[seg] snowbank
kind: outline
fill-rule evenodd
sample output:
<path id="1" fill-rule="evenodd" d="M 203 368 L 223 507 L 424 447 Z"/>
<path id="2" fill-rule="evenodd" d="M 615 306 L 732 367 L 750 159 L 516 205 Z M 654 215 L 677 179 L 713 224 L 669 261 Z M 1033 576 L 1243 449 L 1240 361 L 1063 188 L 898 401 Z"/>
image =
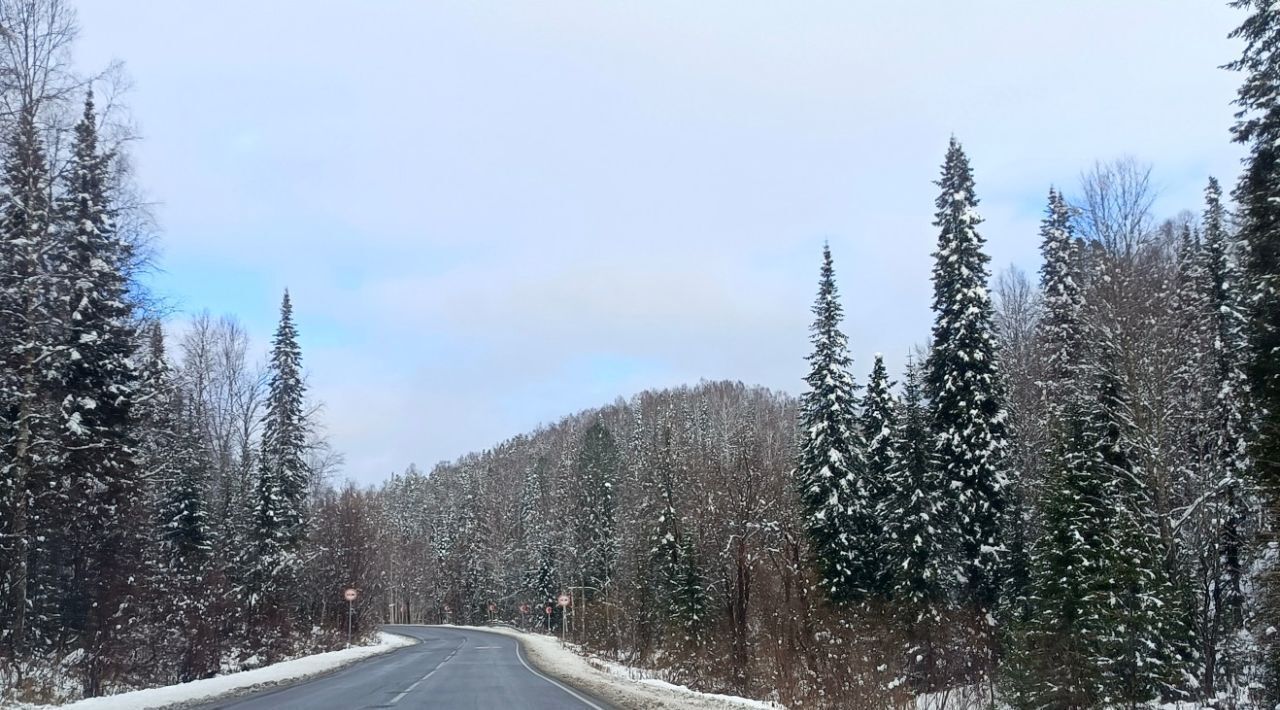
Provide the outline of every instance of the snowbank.
<path id="1" fill-rule="evenodd" d="M 415 639 L 379 631 L 379 642 L 375 645 L 361 646 L 303 657 L 252 670 L 240 672 L 169 686 L 147 689 L 88 699 L 57 707 L 61 710 L 140 710 L 171 707 L 212 700 L 218 697 L 298 681 L 328 673 L 351 663 L 417 643 Z M 20 707 L 36 710 L 55 706 L 29 705 Z"/>
<path id="2" fill-rule="evenodd" d="M 460 626 L 456 627 L 506 635 L 519 639 L 529 660 L 539 671 L 587 692 L 615 706 L 643 710 L 674 708 L 693 710 L 786 710 L 779 704 L 730 696 L 699 692 L 652 677 L 649 672 L 579 655 L 550 636 L 528 633 L 504 627 L 482 627 Z"/>

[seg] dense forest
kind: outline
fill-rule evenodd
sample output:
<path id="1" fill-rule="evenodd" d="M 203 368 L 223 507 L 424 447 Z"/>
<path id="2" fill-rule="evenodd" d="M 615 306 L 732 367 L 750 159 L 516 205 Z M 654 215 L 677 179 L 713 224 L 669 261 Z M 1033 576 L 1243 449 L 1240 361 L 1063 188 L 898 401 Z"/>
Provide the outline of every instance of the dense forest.
<path id="1" fill-rule="evenodd" d="M 992 283 L 972 169 L 960 144 L 953 138 L 943 162 L 935 206 L 934 327 L 896 381 L 879 356 L 853 361 L 882 343 L 847 343 L 832 253 L 823 253 L 805 393 L 799 399 L 730 382 L 648 393 L 573 417 L 424 474 L 412 468 L 378 491 L 382 563 L 375 595 L 397 621 L 478 623 L 501 619 L 562 634 L 596 652 L 704 689 L 780 701 L 792 707 L 985 706 L 993 702 L 1019 708 L 1133 707 L 1158 702 L 1209 703 L 1216 707 L 1273 707 L 1280 699 L 1275 542 L 1278 332 L 1276 150 L 1280 119 L 1273 44 L 1280 38 L 1280 11 L 1245 0 L 1244 56 L 1231 67 L 1244 77 L 1234 138 L 1251 149 L 1232 205 L 1217 180 L 1207 176 L 1203 202 L 1175 215 L 1157 216 L 1150 167 L 1128 158 L 1087 166 L 1078 185 L 1046 188 L 1038 278 L 1010 268 Z"/>
<path id="2" fill-rule="evenodd" d="M 0 5 L 0 122 L 4 135 L 0 213 L 0 700 L 53 701 L 198 678 L 341 645 L 345 640 L 340 587 L 351 577 L 332 568 L 337 550 L 326 541 L 322 520 L 337 519 L 344 503 L 320 483 L 337 462 L 307 401 L 298 341 L 286 293 L 268 362 L 260 365 L 236 319 L 198 315 L 168 344 L 161 325 L 167 308 L 144 289 L 142 276 L 151 265 L 154 224 L 129 167 L 128 146 L 135 137 L 120 101 L 120 67 L 86 77 L 72 70 L 69 59 L 77 31 L 74 11 L 60 0 L 4 0 Z"/>
<path id="3" fill-rule="evenodd" d="M 933 327 L 898 374 L 874 350 L 902 344 L 848 341 L 832 249 L 820 254 L 807 373 L 800 397 L 724 381 L 648 392 L 573 416 L 424 472 L 412 466 L 374 490 L 332 483 L 343 462 L 324 438 L 319 404 L 310 399 L 289 293 L 264 362 L 237 319 L 203 314 L 177 324 L 144 285 L 155 229 L 128 162 L 131 127 L 115 92 L 119 68 L 86 77 L 70 67 L 76 16 L 62 0 L 0 0 L 0 370 L 0 700 L 55 701 L 200 678 L 344 645 L 348 586 L 359 589 L 354 634 L 364 636 L 381 623 L 513 623 L 699 689 L 778 701 L 789 707 L 1136 707 L 1163 702 L 1262 708 L 1280 705 L 1280 572 L 1275 532 L 1280 493 L 1280 170 L 1280 8 L 1241 0 L 1238 118 L 1230 137 L 1249 150 L 1234 193 L 1205 175 L 1204 203 L 1157 215 L 1150 167 L 1128 157 L 1085 167 L 1079 184 L 1046 186 L 1039 274 L 1010 269 L 992 277 L 970 159 L 954 137 L 945 149 L 934 207 Z"/>
<path id="4" fill-rule="evenodd" d="M 564 635 L 601 654 L 704 689 L 778 700 L 790 706 L 881 707 L 922 695 L 935 707 L 981 707 L 995 692 L 1014 707 L 1092 707 L 1207 698 L 1242 706 L 1274 686 L 1262 661 L 1266 564 L 1260 543 L 1268 529 L 1251 455 L 1247 283 L 1241 232 L 1227 217 L 1217 181 L 1209 181 L 1202 213 L 1155 219 L 1148 169 L 1126 159 L 1088 170 L 1075 198 L 1050 189 L 1040 234 L 1044 263 L 1037 282 L 1010 269 L 990 292 L 973 181 L 963 149 L 953 141 L 944 165 L 936 216 L 935 329 L 896 383 L 877 354 L 857 374 L 844 336 L 832 254 L 822 255 L 807 391 L 800 399 L 727 381 L 645 394 L 573 417 L 426 473 L 411 468 L 378 491 L 379 566 L 370 589 L 395 621 L 473 623 L 501 620 Z M 574 597 L 569 615 L 555 602 L 562 593 Z"/>

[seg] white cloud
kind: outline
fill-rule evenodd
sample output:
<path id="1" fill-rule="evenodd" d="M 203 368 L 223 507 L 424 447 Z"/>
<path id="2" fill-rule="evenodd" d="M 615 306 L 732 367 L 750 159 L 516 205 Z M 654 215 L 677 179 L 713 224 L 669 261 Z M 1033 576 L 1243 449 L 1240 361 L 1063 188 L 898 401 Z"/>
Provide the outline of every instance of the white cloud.
<path id="1" fill-rule="evenodd" d="M 881 350 L 894 361 L 927 335 L 933 184 L 949 134 L 959 135 L 973 161 L 995 269 L 1014 261 L 1033 271 L 1040 204 L 1050 183 L 1070 187 L 1093 160 L 1128 153 L 1156 164 L 1165 210 L 1195 208 L 1206 175 L 1233 178 L 1240 152 L 1227 141 L 1236 77 L 1218 68 L 1238 51 L 1225 36 L 1239 16 L 1219 3 L 1159 0 L 1056 3 L 598 3 L 582 0 L 506 3 L 292 1 L 198 5 L 134 1 L 82 6 L 84 64 L 122 55 L 137 81 L 132 103 L 147 137 L 138 147 L 139 176 L 159 200 L 176 295 L 211 292 L 182 285 L 223 280 L 237 303 L 259 295 L 261 310 L 241 313 L 263 338 L 270 332 L 280 287 L 293 288 L 315 390 L 329 401 L 331 428 L 353 474 L 371 481 L 407 463 L 454 456 L 570 411 L 648 386 L 726 376 L 797 390 L 821 243 L 831 239 L 859 365 Z"/>

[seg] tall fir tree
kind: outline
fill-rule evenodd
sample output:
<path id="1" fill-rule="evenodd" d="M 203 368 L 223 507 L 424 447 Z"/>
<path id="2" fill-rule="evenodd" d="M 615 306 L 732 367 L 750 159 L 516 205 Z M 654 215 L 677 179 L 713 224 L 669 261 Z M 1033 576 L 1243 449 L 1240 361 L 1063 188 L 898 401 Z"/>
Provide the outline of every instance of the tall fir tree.
<path id="1" fill-rule="evenodd" d="M 1244 75 L 1237 97 L 1237 122 L 1232 129 L 1234 140 L 1249 147 L 1242 174 L 1235 192 L 1245 250 L 1245 274 L 1248 282 L 1249 358 L 1247 370 L 1252 398 L 1257 413 L 1251 450 L 1253 474 L 1265 498 L 1269 520 L 1280 520 L 1280 356 L 1280 238 L 1280 81 L 1280 54 L 1274 50 L 1280 42 L 1280 8 L 1263 0 L 1234 0 L 1231 5 L 1249 14 L 1230 37 L 1244 41 L 1242 56 L 1226 66 Z M 1261 572 L 1259 582 L 1263 611 L 1259 626 L 1280 627 L 1280 563 L 1273 560 Z M 1280 633 L 1261 640 L 1266 689 L 1261 700 L 1268 705 L 1280 704 Z"/>
<path id="2" fill-rule="evenodd" d="M 279 324 L 273 340 L 266 408 L 263 424 L 261 463 L 262 478 L 271 478 L 273 487 L 277 489 L 280 499 L 273 532 L 290 551 L 296 550 L 305 535 L 306 498 L 310 489 L 311 475 L 305 460 L 308 426 L 304 407 L 305 393 L 297 331 L 293 319 L 291 297 L 286 290 L 282 300 Z"/>
<path id="3" fill-rule="evenodd" d="M 150 511 L 158 510 L 159 483 L 171 478 L 172 458 L 176 437 L 174 402 L 177 391 L 174 375 L 166 354 L 164 328 L 158 321 L 144 325 L 141 331 L 143 336 L 137 356 L 140 361 L 137 374 L 138 380 L 133 413 L 138 438 L 139 460 L 142 478 L 147 481 L 148 498 L 146 504 Z"/>
<path id="4" fill-rule="evenodd" d="M 935 222 L 940 231 L 933 272 L 935 319 L 925 381 L 932 408 L 932 427 L 935 438 L 937 463 L 952 497 L 946 510 L 949 536 L 954 540 L 953 573 L 960 583 L 961 600 L 981 615 L 993 608 L 1000 590 L 1001 546 L 1006 478 L 1002 460 L 1005 448 L 1005 417 L 1002 386 L 997 369 L 993 311 L 988 285 L 988 257 L 983 250 L 985 241 L 975 229 L 980 222 L 971 168 L 959 143 L 952 137 L 943 166 Z"/>
<path id="5" fill-rule="evenodd" d="M 888 511 L 890 486 L 899 469 L 898 416 L 898 405 L 892 392 L 893 383 L 889 379 L 882 355 L 878 353 L 874 356 L 873 365 L 862 402 L 860 424 L 866 444 L 866 466 L 864 472 L 864 490 L 869 499 L 865 504 L 875 511 L 877 520 L 883 521 Z M 883 523 L 861 549 L 870 558 L 868 566 L 868 590 L 881 597 L 887 597 L 891 583 L 892 572 L 888 560 L 888 541 Z"/>
<path id="6" fill-rule="evenodd" d="M 898 448 L 895 465 L 891 470 L 882 511 L 889 594 L 892 606 L 905 633 L 902 657 L 915 689 L 925 693 L 935 689 L 946 663 L 947 620 L 949 616 L 949 582 L 946 567 L 949 551 L 948 531 L 943 527 L 943 501 L 948 492 L 934 458 L 935 446 L 930 427 L 930 412 L 924 393 L 922 367 L 913 359 L 909 359 L 905 371 L 895 442 Z"/>
<path id="7" fill-rule="evenodd" d="M 75 545 L 84 561 L 77 587 L 88 582 L 85 600 L 87 693 L 99 694 L 106 667 L 115 662 L 111 642 L 114 631 L 128 625 L 128 618 L 138 613 L 130 579 L 139 573 L 142 561 L 137 553 L 145 534 L 135 495 L 143 487 L 132 411 L 139 380 L 132 363 L 137 340 L 126 272 L 131 259 L 130 247 L 115 231 L 108 199 L 110 156 L 99 148 L 95 108 L 91 93 L 86 99 L 82 117 L 75 127 L 66 195 L 59 203 L 60 223 L 65 226 L 56 263 L 63 326 L 58 359 L 63 447 L 67 451 L 61 464 L 71 480 L 70 497 L 83 505 L 76 516 Z"/>
<path id="8" fill-rule="evenodd" d="M 45 267 L 51 245 L 50 175 L 34 104 L 23 107 L 7 138 L 0 220 L 0 330 L 2 366 L 0 372 L 0 414 L 3 418 L 2 456 L 5 540 L 4 588 L 7 595 L 1 634 L 13 654 L 21 656 L 33 646 L 45 646 L 60 623 L 48 582 L 61 576 L 55 558 L 66 545 L 62 529 L 67 519 L 58 517 L 58 479 L 51 474 L 60 452 L 52 445 L 58 438 L 53 426 L 57 415 L 48 404 L 48 394 L 54 378 L 43 363 L 54 348 L 52 334 L 58 313 L 53 302 L 52 280 Z"/>
<path id="9" fill-rule="evenodd" d="M 1238 697 L 1246 665 L 1246 571 L 1253 557 L 1249 537 L 1256 527 L 1250 516 L 1250 501 L 1254 499 L 1248 443 L 1247 305 L 1242 292 L 1242 279 L 1233 237 L 1227 231 L 1220 183 L 1212 177 L 1205 191 L 1205 208 L 1202 222 L 1207 285 L 1206 312 L 1212 337 L 1211 366 L 1211 438 L 1209 444 L 1213 499 L 1207 503 L 1208 517 L 1217 542 L 1210 583 L 1206 636 L 1213 640 L 1206 648 L 1204 688 L 1208 697 L 1221 690 L 1228 697 Z"/>
<path id="10" fill-rule="evenodd" d="M 197 575 L 207 564 L 212 551 L 213 534 L 208 511 L 208 469 L 210 457 L 199 430 L 201 422 L 193 404 L 175 383 L 165 355 L 163 328 L 159 323 L 151 323 L 146 329 L 147 336 L 140 369 L 136 400 L 137 428 L 140 434 L 139 457 L 149 489 L 155 491 L 149 507 L 155 516 L 164 550 L 162 564 L 166 573 L 185 578 Z"/>
<path id="11" fill-rule="evenodd" d="M 1188 631 L 1185 627 L 1176 592 L 1164 566 L 1167 555 L 1150 489 L 1133 446 L 1134 425 L 1129 399 L 1116 368 L 1116 359 L 1105 352 L 1098 363 L 1098 394 L 1094 409 L 1086 415 L 1092 446 L 1106 484 L 1107 530 L 1104 540 L 1105 555 L 1101 566 L 1090 574 L 1100 575 L 1102 627 L 1098 634 L 1102 683 L 1107 702 L 1129 706 L 1171 694 L 1182 679 L 1182 662 L 1188 651 Z"/>
<path id="12" fill-rule="evenodd" d="M 1074 237 L 1070 209 L 1061 193 L 1051 188 L 1045 215 L 1040 228 L 1042 265 L 1040 270 L 1044 312 L 1039 333 L 1043 348 L 1044 372 L 1041 389 L 1051 417 L 1060 418 L 1061 408 L 1071 401 L 1076 378 L 1074 372 L 1081 354 L 1081 310 L 1082 300 L 1080 278 L 1078 271 L 1080 257 L 1077 243 Z"/>
<path id="13" fill-rule="evenodd" d="M 865 448 L 856 412 L 856 390 L 851 373 L 846 336 L 840 329 L 843 311 L 839 302 L 830 248 L 824 245 L 818 297 L 812 309 L 815 319 L 810 329 L 813 351 L 808 358 L 811 368 L 800 406 L 800 452 L 795 477 L 813 554 L 821 575 L 821 586 L 834 602 L 858 601 L 871 591 L 866 567 L 862 566 L 866 558 L 857 552 L 870 539 L 876 539 L 879 526 L 871 509 L 855 509 L 855 500 L 866 500 L 859 489 L 866 476 Z"/>
<path id="14" fill-rule="evenodd" d="M 1038 708 L 1135 707 L 1171 692 L 1181 680 L 1181 661 L 1188 646 L 1172 583 L 1165 574 L 1158 523 L 1131 442 L 1133 425 L 1127 400 L 1109 357 L 1099 363 L 1095 398 L 1066 406 L 1043 511 L 1043 531 L 1033 546 L 1029 611 L 1011 636 L 1013 643 L 1006 673 L 1011 701 L 1018 707 Z"/>
<path id="15" fill-rule="evenodd" d="M 1062 433 L 1050 458 L 1049 480 L 1041 510 L 1042 530 L 1031 551 L 1028 611 L 1013 631 L 1011 654 L 1005 663 L 1006 687 L 1012 703 L 1019 708 L 1086 708 L 1098 706 L 1102 698 L 1099 639 L 1107 630 L 1102 614 L 1107 590 L 1107 565 L 1109 561 L 1110 510 L 1107 479 L 1096 444 L 1096 436 L 1079 405 L 1064 412 Z"/>
<path id="16" fill-rule="evenodd" d="M 889 567 L 893 572 L 891 583 L 892 597 L 912 615 L 911 623 L 940 621 L 947 591 L 943 568 L 946 553 L 941 504 L 946 489 L 934 461 L 934 445 L 931 437 L 929 408 L 923 392 L 923 373 L 919 364 L 913 360 L 908 362 L 904 378 L 901 409 L 899 420 L 897 465 L 889 482 L 884 518 L 886 529 Z"/>
<path id="17" fill-rule="evenodd" d="M 302 378 L 301 353 L 293 320 L 290 296 L 286 290 L 282 300 L 280 320 L 273 340 L 265 415 L 263 419 L 259 473 L 255 488 L 253 545 L 248 552 L 253 556 L 243 564 L 248 569 L 249 603 L 255 614 L 253 621 L 263 627 L 263 651 L 270 659 L 284 652 L 294 609 L 285 603 L 284 594 L 295 584 L 300 564 L 298 553 L 305 537 L 306 499 L 310 484 L 310 474 L 304 458 L 308 425 L 304 409 L 305 386 Z"/>

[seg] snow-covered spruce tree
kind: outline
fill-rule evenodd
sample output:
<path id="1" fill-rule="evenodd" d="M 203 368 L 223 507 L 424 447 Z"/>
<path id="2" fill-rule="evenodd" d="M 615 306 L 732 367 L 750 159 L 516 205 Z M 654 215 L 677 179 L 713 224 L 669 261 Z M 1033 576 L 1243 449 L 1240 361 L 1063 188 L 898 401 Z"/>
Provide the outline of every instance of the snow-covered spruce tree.
<path id="1" fill-rule="evenodd" d="M 1254 474 L 1265 498 L 1267 520 L 1280 520 L 1280 357 L 1275 356 L 1280 350 L 1280 83 L 1274 78 L 1280 74 L 1280 54 L 1274 50 L 1280 41 L 1280 8 L 1261 0 L 1236 0 L 1231 4 L 1250 13 L 1231 36 L 1244 41 L 1243 55 L 1227 67 L 1245 75 L 1236 100 L 1238 121 L 1232 129 L 1234 139 L 1250 148 L 1235 196 L 1240 209 L 1241 233 L 1244 243 L 1250 326 L 1248 378 L 1258 414 L 1251 450 Z M 1258 626 L 1280 628 L 1280 562 L 1274 555 L 1264 561 L 1259 581 L 1262 608 Z M 1280 632 L 1262 639 L 1264 683 L 1263 705 L 1280 704 Z"/>
<path id="2" fill-rule="evenodd" d="M 1006 477 L 1002 462 L 1005 446 L 1003 394 L 997 367 L 992 305 L 988 287 L 988 256 L 982 251 L 985 241 L 975 229 L 980 221 L 970 165 L 958 141 L 951 139 L 942 171 L 935 224 L 940 230 L 933 272 L 935 320 L 925 379 L 932 410 L 932 426 L 936 447 L 936 461 L 949 494 L 944 535 L 955 542 L 949 573 L 960 581 L 959 601 L 983 618 L 997 601 L 1000 587 L 1001 550 L 1000 546 Z"/>
<path id="3" fill-rule="evenodd" d="M 874 550 L 862 545 L 863 553 L 872 556 L 867 567 L 869 573 L 877 575 L 868 579 L 869 590 L 879 596 L 888 597 L 892 571 L 889 567 L 883 521 L 888 513 L 889 487 L 898 470 L 900 449 L 897 439 L 898 429 L 898 405 L 892 393 L 893 384 L 889 379 L 882 355 L 877 352 L 862 402 L 860 424 L 866 445 L 865 491 L 870 499 L 867 503 L 876 513 L 877 519 L 881 521 L 880 531 L 872 541 L 878 546 Z"/>
<path id="4" fill-rule="evenodd" d="M 138 439 L 138 457 L 142 478 L 148 482 L 146 506 L 154 514 L 159 509 L 159 484 L 172 478 L 172 457 L 175 446 L 176 428 L 174 400 L 178 393 L 173 372 L 166 355 L 163 326 L 157 321 L 143 325 L 137 356 L 140 363 L 137 369 L 138 380 L 133 413 Z"/>
<path id="5" fill-rule="evenodd" d="M 659 440 L 654 453 L 653 494 L 657 518 L 649 533 L 649 568 L 654 577 L 643 584 L 657 588 L 663 623 L 674 628 L 677 638 L 696 647 L 702 646 L 708 615 L 707 581 L 703 573 L 693 538 L 684 528 L 678 506 L 677 455 L 672 426 L 664 421 L 658 434 Z"/>
<path id="6" fill-rule="evenodd" d="M 175 576 L 194 582 L 203 573 L 212 551 L 210 527 L 206 508 L 208 456 L 196 426 L 198 421 L 190 413 L 190 406 L 179 394 L 174 401 L 174 433 L 170 475 L 166 481 L 162 512 L 162 534 L 168 553 L 167 567 Z"/>
<path id="7" fill-rule="evenodd" d="M 622 463 L 614 436 L 602 419 L 597 419 L 585 431 L 576 466 L 583 497 L 580 503 L 582 507 L 581 528 L 578 532 L 583 568 L 582 586 L 591 588 L 588 596 L 593 596 L 606 588 L 612 578 L 619 551 L 619 542 L 615 533 L 615 517 L 614 483 L 620 475 Z"/>
<path id="8" fill-rule="evenodd" d="M 1212 337 L 1212 437 L 1210 442 L 1211 500 L 1205 503 L 1217 543 L 1210 580 L 1206 635 L 1204 693 L 1210 698 L 1220 690 L 1228 697 L 1238 697 L 1247 661 L 1243 636 L 1246 632 L 1245 572 L 1253 557 L 1250 538 L 1257 525 L 1251 520 L 1249 502 L 1254 499 L 1247 442 L 1248 433 L 1247 316 L 1234 240 L 1226 229 L 1220 185 L 1211 177 L 1205 192 L 1206 203 L 1203 219 L 1203 245 L 1208 289 L 1206 309 Z"/>
<path id="9" fill-rule="evenodd" d="M 884 526 L 886 563 L 889 571 L 889 597 L 907 636 L 903 656 L 910 671 L 912 689 L 925 692 L 935 689 L 942 679 L 943 650 L 947 636 L 948 582 L 944 568 L 948 552 L 946 530 L 942 528 L 942 501 L 947 492 L 934 461 L 935 446 L 930 427 L 930 413 L 923 391 L 923 372 L 919 364 L 911 358 L 906 365 L 897 430 L 894 437 L 898 449 L 896 466 L 891 470 L 881 517 Z"/>
<path id="10" fill-rule="evenodd" d="M 211 607 L 214 600 L 213 537 L 207 510 L 209 455 L 193 405 L 177 385 L 165 354 L 163 328 L 157 321 L 144 326 L 145 340 L 140 352 L 133 422 L 138 436 L 138 463 L 145 486 L 138 494 L 153 531 L 146 553 L 145 599 L 148 615 L 157 634 L 150 642 L 156 652 L 174 665 L 173 679 L 183 681 L 204 677 L 218 671 L 214 634 L 219 612 Z"/>
<path id="11" fill-rule="evenodd" d="M 1133 450 L 1132 436 L 1135 429 L 1128 399 L 1113 358 L 1103 355 L 1098 366 L 1098 394 L 1095 406 L 1087 415 L 1089 430 L 1107 486 L 1109 524 L 1105 560 L 1097 572 L 1103 575 L 1102 632 L 1098 637 L 1103 685 L 1109 702 L 1128 706 L 1171 694 L 1182 679 L 1182 660 L 1188 650 L 1188 637 L 1177 595 L 1163 565 L 1167 555 L 1150 491 Z"/>
<path id="12" fill-rule="evenodd" d="M 1006 668 L 1007 691 L 1017 707 L 1131 707 L 1172 693 L 1181 680 L 1183 654 L 1187 651 L 1187 634 L 1176 599 L 1176 591 L 1164 571 L 1164 553 L 1151 501 L 1131 445 L 1132 422 L 1128 403 L 1110 358 L 1103 357 L 1099 365 L 1095 399 L 1068 405 L 1042 515 L 1043 532 L 1033 547 L 1029 612 L 1012 634 L 1013 644 Z"/>
<path id="13" fill-rule="evenodd" d="M 305 463 L 307 423 L 304 410 L 305 385 L 302 378 L 301 357 L 288 291 L 283 296 L 279 323 L 273 342 L 266 409 L 264 417 L 258 480 L 255 487 L 253 559 L 250 564 L 249 603 L 256 613 L 255 623 L 266 624 L 265 632 L 287 633 L 292 610 L 285 605 L 285 595 L 294 582 L 300 565 L 298 553 L 305 534 L 305 509 L 309 483 L 309 472 Z M 266 653 L 271 654 L 282 651 L 283 637 L 268 635 Z"/>
<path id="14" fill-rule="evenodd" d="M 701 648 L 706 639 L 705 634 L 709 620 L 709 610 L 711 602 L 708 592 L 708 582 L 702 570 L 696 546 L 691 536 L 685 536 L 680 545 L 671 601 L 671 615 L 678 625 L 683 636 L 683 641 L 696 649 Z"/>
<path id="15" fill-rule="evenodd" d="M 275 533 L 287 550 L 295 550 L 305 535 L 305 519 L 306 499 L 310 486 L 310 473 L 305 462 L 308 425 L 304 408 L 305 388 L 301 364 L 301 352 L 297 339 L 298 335 L 293 320 L 290 296 L 286 290 L 282 300 L 280 320 L 273 342 L 267 408 L 263 422 L 261 465 L 264 477 L 269 473 L 275 480 L 282 499 Z"/>
<path id="16" fill-rule="evenodd" d="M 1090 423 L 1078 404 L 1063 412 L 1062 432 L 1049 459 L 1048 483 L 1041 511 L 1042 529 L 1031 551 L 1031 580 L 1027 597 L 1028 613 L 1011 633 L 1012 645 L 1004 664 L 1004 689 L 1009 701 L 1019 708 L 1088 708 L 1098 706 L 1101 695 L 1100 638 L 1106 631 L 1102 615 L 1110 556 L 1110 514 L 1108 476 L 1104 470 Z"/>
<path id="17" fill-rule="evenodd" d="M 1040 227 L 1042 264 L 1040 282 L 1043 300 L 1043 315 L 1040 323 L 1039 336 L 1042 344 L 1044 376 L 1041 388 L 1051 418 L 1059 420 L 1062 408 L 1072 401 L 1076 377 L 1075 373 L 1081 354 L 1081 288 L 1078 270 L 1080 257 L 1074 236 L 1070 209 L 1061 193 L 1051 188 L 1045 217 Z"/>
<path id="18" fill-rule="evenodd" d="M 873 593 L 879 571 L 867 565 L 869 557 L 859 552 L 878 548 L 880 526 L 874 510 L 862 504 L 871 501 L 859 487 L 865 479 L 865 449 L 855 409 L 856 391 L 850 368 L 846 337 L 839 327 L 842 317 L 830 248 L 824 246 L 818 296 L 812 310 L 816 318 L 811 326 L 813 351 L 808 358 L 812 369 L 806 379 L 809 389 L 802 395 L 800 419 L 800 452 L 795 477 L 813 554 L 821 575 L 821 586 L 834 602 L 858 601 Z"/>
<path id="19" fill-rule="evenodd" d="M 161 536 L 163 546 L 166 600 L 170 613 L 166 628 L 175 632 L 180 649 L 177 659 L 177 679 L 183 682 L 211 676 L 219 671 L 219 659 L 215 650 L 215 620 L 211 613 L 215 588 L 210 582 L 216 575 L 211 566 L 213 542 L 207 509 L 209 470 L 209 455 L 198 427 L 200 423 L 193 415 L 190 404 L 179 395 L 174 400 L 174 434 L 171 455 L 171 477 L 163 482 L 164 490 L 160 506 Z"/>
<path id="20" fill-rule="evenodd" d="M 99 149 L 94 104 L 90 94 L 75 130 L 65 196 L 58 205 L 60 227 L 55 262 L 61 313 L 60 346 L 57 353 L 61 426 L 62 468 L 71 480 L 72 499 L 78 502 L 73 537 L 83 565 L 76 586 L 83 588 L 86 659 L 86 694 L 96 695 L 116 656 L 111 637 L 139 612 L 130 579 L 140 573 L 143 530 L 137 504 L 142 478 L 137 462 L 138 445 L 131 417 L 139 378 L 132 363 L 136 340 L 127 276 L 131 248 L 115 231 L 107 196 L 111 156 Z"/>
<path id="21" fill-rule="evenodd" d="M 174 398 L 176 394 L 172 371 L 166 358 L 162 325 L 157 320 L 139 323 L 139 341 L 135 355 L 138 380 L 134 398 L 133 425 L 138 441 L 137 463 L 143 484 L 137 494 L 137 503 L 148 526 L 148 538 L 143 550 L 144 572 L 134 580 L 142 590 L 141 602 L 147 613 L 138 627 L 148 634 L 147 642 L 158 656 L 172 659 L 176 655 L 162 645 L 175 636 L 165 632 L 174 616 L 176 587 L 169 569 L 169 549 L 163 537 L 167 522 L 164 504 L 172 478 L 175 443 Z"/>
<path id="22" fill-rule="evenodd" d="M 1158 286 L 1147 289 L 1166 314 L 1152 315 L 1149 342 L 1166 344 L 1144 359 L 1144 364 L 1160 362 L 1159 353 L 1170 353 L 1172 362 L 1162 370 L 1169 383 L 1164 392 L 1149 392 L 1145 398 L 1135 398 L 1135 419 L 1146 426 L 1135 437 L 1135 452 L 1152 493 L 1150 501 L 1163 503 L 1156 513 L 1165 517 L 1170 534 L 1166 544 L 1171 553 L 1165 569 L 1181 593 L 1180 608 L 1187 610 L 1186 627 L 1195 631 L 1200 665 L 1190 671 L 1197 677 L 1204 697 L 1212 697 L 1216 683 L 1221 607 L 1216 597 L 1221 570 L 1221 547 L 1223 531 L 1222 501 L 1215 492 L 1221 474 L 1215 451 L 1218 436 L 1216 410 L 1217 387 L 1213 361 L 1216 339 L 1207 253 L 1197 231 L 1187 222 L 1166 224 L 1161 232 L 1174 254 Z M 1154 379 L 1151 372 L 1125 376 L 1137 389 Z M 1152 411 L 1167 413 L 1166 417 L 1152 416 Z"/>
<path id="23" fill-rule="evenodd" d="M 66 520 L 59 518 L 58 481 L 50 474 L 60 452 L 54 447 L 56 410 L 49 406 L 50 386 L 57 374 L 48 370 L 46 356 L 53 350 L 52 335 L 57 315 L 52 298 L 52 279 L 44 268 L 51 242 L 50 177 L 33 105 L 24 107 L 8 135 L 0 207 L 0 300 L 0 412 L 3 428 L 0 432 L 0 465 L 6 474 L 0 477 L 3 495 L 4 589 L 7 593 L 0 623 L 0 638 L 15 657 L 25 655 L 32 646 L 44 646 L 61 625 L 51 583 L 52 574 L 38 584 L 32 583 L 58 566 L 56 558 L 67 544 L 61 531 Z"/>
<path id="24" fill-rule="evenodd" d="M 941 528 L 941 501 L 946 492 L 933 459 L 934 445 L 930 431 L 930 414 L 923 390 L 923 373 L 919 364 L 911 359 L 906 365 L 898 430 L 895 437 L 898 447 L 897 466 L 891 470 L 883 519 L 887 535 L 887 560 L 892 573 L 891 594 L 896 603 L 906 607 L 915 617 L 914 622 L 939 621 L 946 602 L 947 590 L 942 568 L 945 558 L 945 530 Z"/>

